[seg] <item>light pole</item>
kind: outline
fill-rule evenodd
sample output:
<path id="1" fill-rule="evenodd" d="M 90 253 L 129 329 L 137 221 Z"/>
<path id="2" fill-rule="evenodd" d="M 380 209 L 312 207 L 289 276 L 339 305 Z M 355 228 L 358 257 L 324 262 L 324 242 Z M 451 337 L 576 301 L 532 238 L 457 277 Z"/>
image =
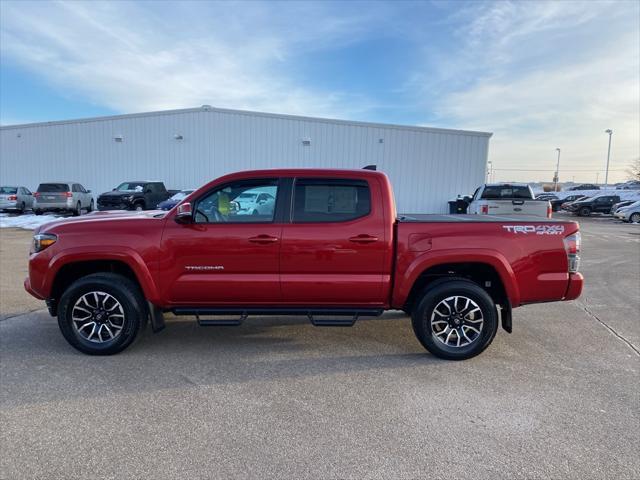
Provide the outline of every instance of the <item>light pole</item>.
<path id="1" fill-rule="evenodd" d="M 608 185 L 608 174 L 610 157 L 611 143 L 611 139 L 613 131 L 614 130 L 608 129 L 604 131 L 609 135 L 608 146 L 607 160 L 606 164 L 605 181 L 605 189 Z"/>
<path id="2" fill-rule="evenodd" d="M 557 185 L 558 187 L 559 175 L 559 170 L 560 154 L 561 150 L 560 148 L 556 148 L 557 154 L 557 162 L 556 169 L 554 177 L 554 191 L 558 192 Z"/>

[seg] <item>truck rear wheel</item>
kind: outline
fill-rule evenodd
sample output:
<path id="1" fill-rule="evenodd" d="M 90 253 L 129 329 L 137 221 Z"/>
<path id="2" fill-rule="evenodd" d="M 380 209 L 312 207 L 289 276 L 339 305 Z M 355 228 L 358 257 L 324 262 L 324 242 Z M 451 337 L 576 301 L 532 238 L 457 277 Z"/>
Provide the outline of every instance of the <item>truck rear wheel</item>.
<path id="1" fill-rule="evenodd" d="M 63 336 L 73 347 L 82 352 L 93 355 L 110 355 L 122 351 L 134 341 L 147 317 L 146 304 L 138 286 L 126 277 L 111 273 L 96 273 L 81 278 L 72 284 L 61 297 L 58 309 L 58 323 Z"/>
<path id="2" fill-rule="evenodd" d="M 430 353 L 441 358 L 452 360 L 462 360 L 474 357 L 486 349 L 495 337 L 498 326 L 497 312 L 495 304 L 487 292 L 475 283 L 465 280 L 451 280 L 426 289 L 412 314 L 412 326 L 419 341 Z"/>

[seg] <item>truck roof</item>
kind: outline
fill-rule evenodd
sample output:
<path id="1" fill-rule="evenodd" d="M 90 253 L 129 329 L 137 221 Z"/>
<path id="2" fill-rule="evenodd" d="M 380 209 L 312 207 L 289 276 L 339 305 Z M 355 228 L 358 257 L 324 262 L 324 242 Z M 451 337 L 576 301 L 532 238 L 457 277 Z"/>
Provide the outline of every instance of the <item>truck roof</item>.
<path id="1" fill-rule="evenodd" d="M 378 178 L 382 177 L 386 178 L 386 174 L 382 172 L 365 169 L 334 169 L 300 168 L 287 168 L 283 169 L 273 169 L 247 170 L 228 174 L 219 178 L 238 178 L 260 176 L 279 176 L 283 177 L 306 176 L 341 177 L 355 176 L 359 178 L 368 177 Z"/>
<path id="2" fill-rule="evenodd" d="M 529 183 L 514 182 L 499 182 L 495 183 L 488 183 L 483 186 L 487 187 L 506 186 L 509 186 L 529 187 Z"/>

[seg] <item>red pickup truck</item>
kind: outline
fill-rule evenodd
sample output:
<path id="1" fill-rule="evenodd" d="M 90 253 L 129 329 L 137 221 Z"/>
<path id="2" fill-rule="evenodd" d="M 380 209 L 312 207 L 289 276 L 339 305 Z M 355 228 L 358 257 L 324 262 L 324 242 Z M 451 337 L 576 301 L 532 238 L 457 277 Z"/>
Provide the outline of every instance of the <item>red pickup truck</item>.
<path id="1" fill-rule="evenodd" d="M 168 212 L 97 212 L 83 217 L 50 223 L 35 232 L 25 289 L 35 297 L 46 300 L 51 315 L 56 316 L 63 335 L 74 348 L 89 354 L 114 354 L 130 345 L 148 320 L 154 332 L 164 328 L 163 312 L 196 317 L 200 325 L 237 325 L 249 315 L 305 315 L 316 326 L 351 326 L 358 317 L 379 316 L 384 310 L 399 309 L 411 315 L 414 331 L 422 345 L 434 355 L 459 361 L 480 354 L 494 339 L 499 323 L 510 333 L 513 308 L 524 304 L 576 299 L 582 290 L 583 276 L 578 272 L 580 240 L 578 223 L 521 216 L 512 218 L 487 215 L 397 215 L 390 181 L 383 173 L 367 170 L 286 169 L 241 172 L 224 176 L 201 187 Z"/>

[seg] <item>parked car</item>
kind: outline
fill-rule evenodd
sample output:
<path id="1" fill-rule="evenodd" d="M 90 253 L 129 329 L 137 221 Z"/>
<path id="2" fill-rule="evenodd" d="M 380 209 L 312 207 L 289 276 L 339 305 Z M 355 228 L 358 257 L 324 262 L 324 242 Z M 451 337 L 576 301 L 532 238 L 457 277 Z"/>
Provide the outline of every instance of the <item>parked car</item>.
<path id="1" fill-rule="evenodd" d="M 636 180 L 631 180 L 618 185 L 616 185 L 616 189 L 629 190 L 640 190 L 640 181 Z"/>
<path id="2" fill-rule="evenodd" d="M 623 207 L 625 207 L 632 204 L 633 202 L 634 204 L 636 200 L 621 200 L 621 201 L 614 204 L 611 208 L 610 212 L 613 216 L 616 212 Z"/>
<path id="3" fill-rule="evenodd" d="M 575 186 L 568 189 L 568 191 L 590 190 L 600 190 L 600 186 L 593 184 L 584 184 L 576 186 Z"/>
<path id="4" fill-rule="evenodd" d="M 244 192 L 234 199 L 234 204 L 237 214 L 242 215 L 248 215 L 246 214 L 257 215 L 264 214 L 271 211 L 275 208 L 275 199 L 276 187 L 265 187 L 262 189 L 254 189 Z"/>
<path id="5" fill-rule="evenodd" d="M 623 221 L 627 222 L 636 223 L 640 223 L 640 201 L 636 201 L 628 205 L 620 208 L 614 213 L 615 217 Z"/>
<path id="6" fill-rule="evenodd" d="M 195 190 L 182 190 L 172 196 L 168 199 L 161 202 L 156 207 L 161 210 L 169 210 L 172 208 L 194 191 Z"/>
<path id="7" fill-rule="evenodd" d="M 21 186 L 2 186 L 0 189 L 0 211 L 16 211 L 23 214 L 25 210 L 33 207 L 33 195 L 31 191 L 25 187 Z"/>
<path id="8" fill-rule="evenodd" d="M 551 207 L 552 207 L 552 211 L 556 212 L 562 208 L 565 203 L 570 203 L 574 201 L 579 200 L 587 196 L 579 194 L 575 194 L 562 198 L 550 199 Z"/>
<path id="9" fill-rule="evenodd" d="M 579 268 L 580 236 L 578 223 L 532 217 L 506 218 L 477 215 L 396 215 L 392 187 L 386 174 L 369 170 L 285 169 L 241 172 L 224 176 L 205 185 L 163 216 L 116 213 L 48 223 L 35 232 L 25 289 L 35 297 L 46 300 L 50 314 L 57 317 L 62 334 L 73 347 L 88 354 L 115 354 L 131 344 L 148 318 L 154 332 L 164 328 L 163 311 L 195 317 L 201 326 L 237 325 L 249 315 L 305 315 L 315 326 L 351 326 L 361 316 L 377 316 L 387 309 L 402 309 L 411 315 L 414 332 L 424 347 L 435 355 L 447 359 L 462 360 L 480 354 L 496 336 L 499 320 L 508 333 L 512 328 L 512 308 L 532 303 L 577 299 L 584 283 Z M 275 208 L 258 215 L 241 215 L 228 206 L 244 193 L 256 189 L 274 189 Z"/>
<path id="10" fill-rule="evenodd" d="M 98 198 L 98 210 L 140 210 L 153 209 L 161 202 L 168 199 L 179 191 L 175 190 L 167 190 L 163 182 L 155 181 L 132 181 L 122 183 L 110 192 L 102 193 Z"/>
<path id="11" fill-rule="evenodd" d="M 558 197 L 556 194 L 548 193 L 543 193 L 535 196 L 535 199 L 538 200 L 547 200 L 549 201 L 558 199 Z"/>
<path id="12" fill-rule="evenodd" d="M 502 184 L 486 184 L 478 188 L 474 194 L 473 199 L 469 206 L 468 211 L 471 214 L 510 215 L 533 215 L 543 217 L 550 218 L 552 210 L 549 201 L 535 199 L 531 187 L 527 184 L 521 184 L 506 183 Z"/>
<path id="13" fill-rule="evenodd" d="M 588 216 L 594 213 L 610 213 L 612 205 L 620 201 L 620 197 L 616 195 L 602 195 L 583 199 L 565 205 L 565 209 L 579 216 Z"/>
<path id="14" fill-rule="evenodd" d="M 61 211 L 71 212 L 77 216 L 81 215 L 83 209 L 90 213 L 94 208 L 94 201 L 90 190 L 86 190 L 80 183 L 74 182 L 52 182 L 50 183 L 41 183 L 34 195 L 33 210 L 36 215 L 40 215 L 45 212 L 50 211 L 63 212 Z"/>

